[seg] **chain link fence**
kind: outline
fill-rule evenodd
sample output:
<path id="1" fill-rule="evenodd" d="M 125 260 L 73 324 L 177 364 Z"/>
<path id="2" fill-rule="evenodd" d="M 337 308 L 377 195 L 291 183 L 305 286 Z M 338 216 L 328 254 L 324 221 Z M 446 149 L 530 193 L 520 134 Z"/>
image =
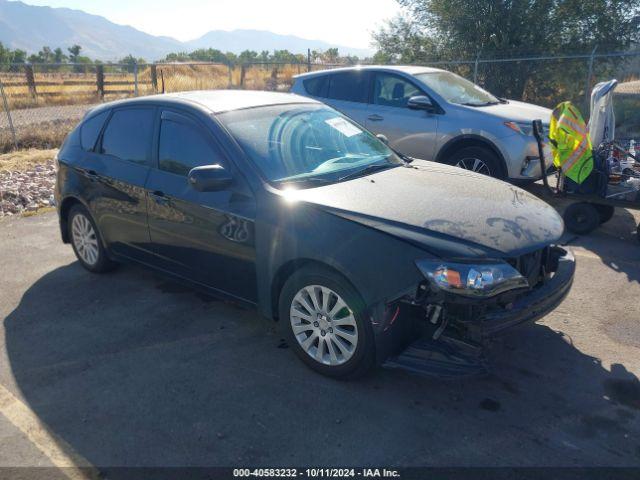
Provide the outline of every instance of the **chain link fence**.
<path id="1" fill-rule="evenodd" d="M 345 66 L 341 64 L 287 63 L 264 62 L 236 65 L 213 63 L 124 64 L 16 64 L 0 66 L 0 153 L 27 147 L 49 148 L 58 146 L 65 136 L 90 108 L 99 103 L 118 99 L 167 92 L 231 88 L 282 91 L 288 91 L 295 75 L 306 72 Z M 583 55 L 547 56 L 508 58 L 445 60 L 426 62 L 425 66 L 432 66 L 452 71 L 475 82 L 498 96 L 552 107 L 561 100 L 571 100 L 588 114 L 588 94 L 596 82 L 616 77 L 621 83 L 616 92 L 616 112 L 623 136 L 638 136 L 640 129 L 640 51 L 617 53 L 598 53 L 594 51 Z"/>

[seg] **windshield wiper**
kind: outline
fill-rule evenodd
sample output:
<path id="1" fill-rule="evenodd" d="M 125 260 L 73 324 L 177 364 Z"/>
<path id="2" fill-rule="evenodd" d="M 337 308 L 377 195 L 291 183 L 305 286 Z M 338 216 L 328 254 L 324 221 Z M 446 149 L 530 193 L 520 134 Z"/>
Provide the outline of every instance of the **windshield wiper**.
<path id="1" fill-rule="evenodd" d="M 282 184 L 306 184 L 304 183 L 313 184 L 326 185 L 334 182 L 326 178 L 318 177 L 301 177 L 299 178 L 295 178 L 287 180 L 280 180 L 279 183 Z"/>
<path id="2" fill-rule="evenodd" d="M 372 173 L 394 167 L 396 165 L 386 163 L 388 164 L 373 164 L 368 166 L 364 168 L 350 173 L 338 178 L 339 182 L 368 175 Z"/>

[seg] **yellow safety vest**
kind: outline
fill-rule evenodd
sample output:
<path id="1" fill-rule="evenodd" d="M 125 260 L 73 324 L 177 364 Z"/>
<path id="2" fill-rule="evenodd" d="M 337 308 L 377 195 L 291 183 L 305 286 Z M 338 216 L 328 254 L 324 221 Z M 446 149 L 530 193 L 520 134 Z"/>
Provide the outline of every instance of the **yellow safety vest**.
<path id="1" fill-rule="evenodd" d="M 592 146 L 585 122 L 577 108 L 567 101 L 559 104 L 552 112 L 549 137 L 553 154 L 553 164 L 560 169 L 565 176 L 579 184 L 587 178 L 593 169 L 594 164 L 593 159 Z"/>

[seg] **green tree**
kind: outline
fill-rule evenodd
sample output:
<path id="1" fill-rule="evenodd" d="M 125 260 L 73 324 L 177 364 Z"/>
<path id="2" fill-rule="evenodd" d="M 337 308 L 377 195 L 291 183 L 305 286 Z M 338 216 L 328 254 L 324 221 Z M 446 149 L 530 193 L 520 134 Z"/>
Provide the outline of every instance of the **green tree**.
<path id="1" fill-rule="evenodd" d="M 623 50 L 640 39 L 637 18 L 640 7 L 640 0 L 530 0 L 526 1 L 502 0 L 397 0 L 403 8 L 403 14 L 373 35 L 378 48 L 375 59 L 407 63 L 427 63 L 435 60 L 474 59 L 479 55 L 483 58 L 493 58 L 578 52 L 590 52 L 597 45 L 600 51 Z M 499 95 L 517 98 L 544 98 L 550 103 L 556 101 L 558 96 L 566 98 L 579 97 L 583 92 L 586 74 L 586 60 L 562 64 L 552 62 L 513 62 L 480 65 L 479 83 Z M 467 67 L 459 72 L 469 74 L 471 69 Z M 603 70 L 608 66 L 603 62 L 598 65 Z"/>
<path id="2" fill-rule="evenodd" d="M 69 61 L 72 63 L 79 63 L 80 53 L 82 49 L 82 47 L 81 46 L 76 44 L 71 47 L 67 49 L 69 53 Z"/>

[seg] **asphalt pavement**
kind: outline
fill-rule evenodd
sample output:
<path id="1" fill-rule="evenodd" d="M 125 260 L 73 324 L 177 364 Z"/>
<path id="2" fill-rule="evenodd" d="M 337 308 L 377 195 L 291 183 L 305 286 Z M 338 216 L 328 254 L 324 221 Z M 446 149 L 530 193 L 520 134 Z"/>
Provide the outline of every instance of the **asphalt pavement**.
<path id="1" fill-rule="evenodd" d="M 381 368 L 362 380 L 347 382 L 328 379 L 309 371 L 285 345 L 271 322 L 252 311 L 205 296 L 138 267 L 126 265 L 105 276 L 88 273 L 76 262 L 70 246 L 61 244 L 55 214 L 0 220 L 0 466 L 224 466 L 237 465 L 270 466 L 304 465 L 325 466 L 640 466 L 640 247 L 634 231 L 640 217 L 623 210 L 597 232 L 582 238 L 565 236 L 579 263 L 571 295 L 554 312 L 537 323 L 518 328 L 493 346 L 491 375 L 481 378 L 444 381 Z"/>

